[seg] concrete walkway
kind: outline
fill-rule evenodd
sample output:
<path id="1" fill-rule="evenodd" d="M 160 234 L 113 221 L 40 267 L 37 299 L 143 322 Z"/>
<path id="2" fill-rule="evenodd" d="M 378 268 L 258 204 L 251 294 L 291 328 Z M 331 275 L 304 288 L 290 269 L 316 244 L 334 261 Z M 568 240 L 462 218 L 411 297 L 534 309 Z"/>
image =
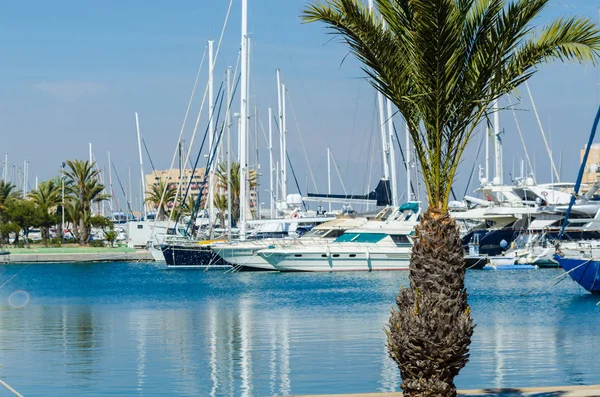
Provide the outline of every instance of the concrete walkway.
<path id="1" fill-rule="evenodd" d="M 470 390 L 459 391 L 459 395 L 464 396 L 475 396 L 488 397 L 492 396 L 503 397 L 518 397 L 522 396 L 535 397 L 600 397 L 600 385 L 591 385 L 589 386 L 575 386 L 553 387 L 524 388 L 506 389 L 492 389 Z M 302 397 L 400 397 L 404 394 L 397 392 L 395 393 L 378 393 L 356 394 L 316 395 Z"/>
<path id="2" fill-rule="evenodd" d="M 0 263 L 71 263 L 94 262 L 119 262 L 153 261 L 151 254 L 146 250 L 138 250 L 126 248 L 96 248 L 91 247 L 87 248 L 46 248 L 24 249 L 10 249 L 10 254 L 0 255 Z"/>

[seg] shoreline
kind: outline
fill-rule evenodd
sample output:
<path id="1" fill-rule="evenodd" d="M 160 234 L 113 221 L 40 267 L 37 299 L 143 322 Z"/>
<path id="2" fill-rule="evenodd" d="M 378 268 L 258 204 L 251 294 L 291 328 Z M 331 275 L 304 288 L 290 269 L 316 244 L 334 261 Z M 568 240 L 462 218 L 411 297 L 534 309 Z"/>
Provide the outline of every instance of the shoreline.
<path id="1" fill-rule="evenodd" d="M 121 262 L 154 261 L 149 251 L 144 249 L 138 250 L 132 248 L 122 247 L 113 248 L 107 247 L 58 247 L 54 248 L 46 247 L 36 247 L 34 248 L 4 248 L 8 254 L 0 254 L 0 264 L 20 264 L 43 263 L 82 263 L 105 262 Z"/>

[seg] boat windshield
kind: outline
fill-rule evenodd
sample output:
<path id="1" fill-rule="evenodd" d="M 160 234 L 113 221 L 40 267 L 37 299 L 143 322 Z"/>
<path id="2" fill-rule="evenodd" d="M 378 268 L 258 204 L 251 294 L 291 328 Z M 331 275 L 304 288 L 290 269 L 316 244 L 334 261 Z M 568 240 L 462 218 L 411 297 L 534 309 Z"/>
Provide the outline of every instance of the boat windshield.
<path id="1" fill-rule="evenodd" d="M 367 243 L 376 243 L 378 242 L 387 236 L 387 234 L 381 233 L 346 233 L 341 236 L 337 238 L 334 242 L 346 242 Z"/>
<path id="2" fill-rule="evenodd" d="M 303 237 L 321 237 L 328 233 L 331 230 L 327 229 L 313 229 L 303 235 Z"/>

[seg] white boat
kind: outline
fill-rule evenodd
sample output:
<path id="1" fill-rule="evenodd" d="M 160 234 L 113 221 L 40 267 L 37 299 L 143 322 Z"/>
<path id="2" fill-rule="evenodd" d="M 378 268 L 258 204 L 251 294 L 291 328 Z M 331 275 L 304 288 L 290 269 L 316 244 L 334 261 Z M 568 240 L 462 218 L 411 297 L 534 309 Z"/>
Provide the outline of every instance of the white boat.
<path id="1" fill-rule="evenodd" d="M 299 241 L 294 246 L 275 248 L 270 248 L 258 251 L 258 255 L 264 259 L 280 271 L 304 271 L 311 272 L 356 271 L 404 270 L 409 269 L 409 263 L 413 242 L 411 236 L 419 220 L 420 212 L 419 204 L 415 202 L 409 202 L 394 210 L 394 214 L 386 220 L 375 220 L 369 221 L 359 228 L 346 231 L 343 235 L 331 242 L 317 241 Z"/>
<path id="2" fill-rule="evenodd" d="M 224 243 L 216 243 L 211 245 L 213 251 L 237 270 L 267 270 L 274 271 L 276 270 L 273 266 L 258 255 L 257 251 L 271 247 L 275 247 L 293 245 L 296 240 L 312 240 L 327 239 L 331 240 L 342 235 L 345 230 L 358 227 L 366 222 L 366 218 L 347 218 L 335 219 L 319 224 L 301 237 L 297 233 L 298 228 L 302 228 L 305 223 L 305 219 L 299 218 L 296 222 L 280 223 L 269 223 L 260 228 L 258 233 L 262 233 L 261 238 L 250 239 L 243 241 L 239 241 Z M 278 230 L 282 235 L 277 238 L 264 238 L 265 234 L 270 230 Z M 332 219 L 330 218 L 318 218 L 322 220 Z M 282 233 L 285 229 L 285 235 Z"/>

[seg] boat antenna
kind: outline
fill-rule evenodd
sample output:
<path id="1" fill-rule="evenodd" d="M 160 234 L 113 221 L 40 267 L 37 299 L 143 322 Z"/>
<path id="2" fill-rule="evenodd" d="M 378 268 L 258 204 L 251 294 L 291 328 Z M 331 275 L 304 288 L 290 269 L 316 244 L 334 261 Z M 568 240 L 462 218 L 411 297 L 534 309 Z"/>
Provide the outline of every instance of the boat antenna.
<path id="1" fill-rule="evenodd" d="M 558 239 L 560 241 L 563 237 L 570 213 L 574 204 L 580 187 L 590 150 L 594 140 L 598 124 L 600 120 L 600 107 L 599 107 L 595 118 L 587 145 L 585 151 L 577 178 L 575 186 L 565 216 Z"/>

